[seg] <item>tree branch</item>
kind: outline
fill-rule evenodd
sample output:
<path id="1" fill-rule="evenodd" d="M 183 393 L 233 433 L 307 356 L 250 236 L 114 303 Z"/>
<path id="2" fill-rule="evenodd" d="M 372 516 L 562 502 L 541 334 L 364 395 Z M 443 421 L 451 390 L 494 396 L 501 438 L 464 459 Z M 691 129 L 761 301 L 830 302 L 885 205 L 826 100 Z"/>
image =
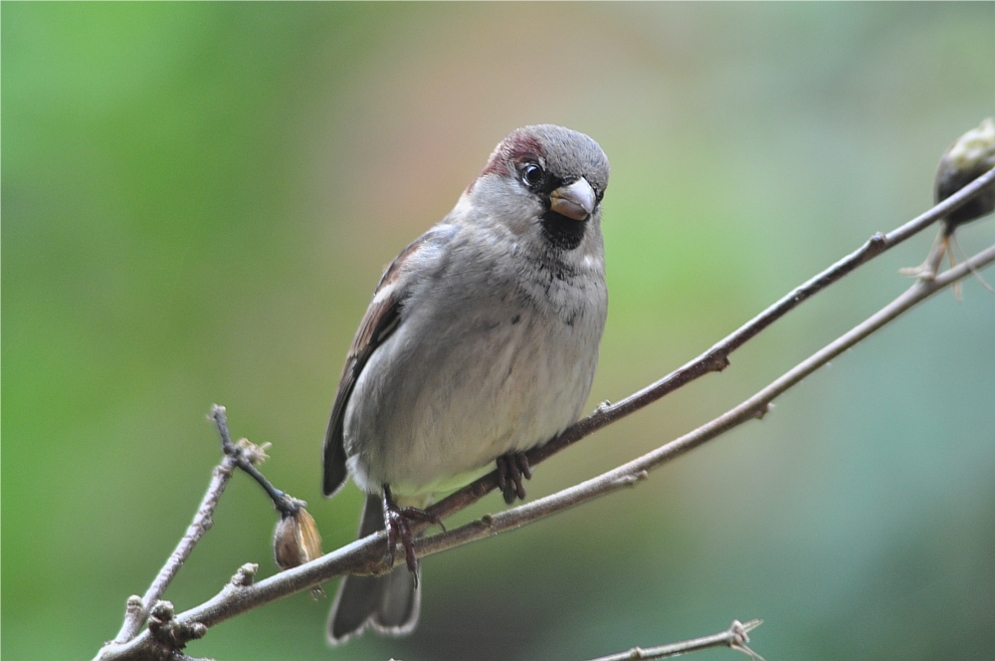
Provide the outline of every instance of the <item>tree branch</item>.
<path id="1" fill-rule="evenodd" d="M 232 458 L 236 466 L 255 480 L 271 499 L 276 509 L 284 516 L 292 515 L 306 506 L 306 502 L 295 498 L 277 488 L 256 468 L 256 464 L 267 458 L 264 452 L 269 443 L 257 448 L 245 439 L 241 439 L 238 443 L 233 443 L 228 427 L 225 407 L 214 404 L 208 417 L 216 424 L 221 438 L 222 448 L 226 455 Z"/>
<path id="2" fill-rule="evenodd" d="M 661 659 L 715 647 L 728 647 L 746 654 L 755 660 L 763 661 L 763 658 L 751 650 L 747 645 L 749 641 L 748 633 L 762 624 L 762 620 L 756 619 L 744 623 L 734 620 L 728 630 L 708 636 L 681 642 L 644 649 L 636 647 L 627 651 L 598 658 L 590 661 L 621 661 Z"/>
<path id="3" fill-rule="evenodd" d="M 614 404 L 606 403 L 547 443 L 525 453 L 531 465 L 535 465 L 591 434 L 642 408 L 707 373 L 721 371 L 729 364 L 729 355 L 771 324 L 803 302 L 870 260 L 904 241 L 963 205 L 995 180 L 995 170 L 991 170 L 916 218 L 887 234 L 876 233 L 859 248 L 793 290 L 698 357 L 652 384 Z M 432 514 L 443 518 L 472 504 L 497 487 L 497 472 L 493 471 L 455 492 L 429 509 Z"/>
<path id="4" fill-rule="evenodd" d="M 213 525 L 213 513 L 231 477 L 236 461 L 232 455 L 226 455 L 220 464 L 214 468 L 209 486 L 193 519 L 186 532 L 142 598 L 134 595 L 128 599 L 123 625 L 112 643 L 121 643 L 133 639 L 147 618 L 151 609 L 160 598 L 192 551 L 199 540 Z"/>
<path id="5" fill-rule="evenodd" d="M 428 555 L 514 528 L 633 483 L 645 477 L 648 471 L 753 417 L 762 417 L 773 399 L 826 362 L 917 303 L 971 271 L 989 264 L 995 257 L 994 246 L 931 280 L 920 280 L 896 300 L 738 406 L 696 430 L 612 471 L 547 497 L 465 525 L 448 533 L 420 539 L 415 543 L 419 555 Z M 527 453 L 531 465 L 537 464 L 575 442 L 649 404 L 706 373 L 723 370 L 729 363 L 729 355 L 787 312 L 863 264 L 954 211 L 995 180 L 995 169 L 981 176 L 922 215 L 886 235 L 877 232 L 863 246 L 793 290 L 697 358 L 653 384 L 615 404 L 606 403 L 548 443 Z M 223 407 L 213 407 L 211 417 L 218 426 L 226 457 L 213 473 L 212 480 L 190 527 L 144 596 L 129 597 L 124 623 L 116 638 L 102 649 L 97 659 L 139 658 L 155 649 L 148 632 L 135 636 L 199 539 L 212 525 L 211 516 L 235 466 L 242 468 L 262 485 L 284 517 L 305 505 L 272 486 L 252 464 L 259 459 L 247 456 L 244 448 L 231 442 Z M 345 573 L 372 573 L 385 571 L 382 534 L 358 540 L 318 559 L 253 585 L 242 571 L 216 597 L 174 618 L 179 626 L 212 625 L 249 609 L 318 584 Z M 497 487 L 497 474 L 493 471 L 433 506 L 430 511 L 441 519 L 475 502 Z"/>
<path id="6" fill-rule="evenodd" d="M 787 372 L 744 402 L 693 431 L 611 471 L 551 495 L 493 515 L 489 515 L 442 534 L 416 540 L 415 547 L 419 556 L 433 554 L 508 530 L 520 527 L 536 520 L 633 484 L 647 476 L 648 472 L 692 449 L 751 419 L 762 418 L 775 398 L 825 364 L 918 303 L 970 273 L 972 269 L 979 269 L 995 261 L 995 246 L 991 246 L 965 262 L 939 275 L 933 280 L 920 280 L 888 305 Z"/>
<path id="7" fill-rule="evenodd" d="M 649 471 L 752 418 L 761 418 L 768 410 L 772 400 L 839 354 L 926 298 L 968 274 L 995 261 L 995 245 L 930 280 L 920 280 L 884 308 L 790 370 L 741 404 L 695 430 L 636 459 L 594 478 L 541 499 L 476 520 L 448 532 L 416 540 L 415 547 L 419 556 L 430 555 L 515 528 L 635 483 L 647 476 Z M 208 627 L 264 604 L 290 595 L 346 573 L 371 573 L 385 571 L 384 558 L 385 534 L 381 532 L 353 542 L 316 560 L 252 584 L 236 575 L 220 593 L 208 601 L 176 616 L 175 621 L 182 626 L 204 625 Z M 147 630 L 126 644 L 106 646 L 96 658 L 102 661 L 146 658 L 156 647 Z"/>
<path id="8" fill-rule="evenodd" d="M 258 448 L 244 440 L 234 444 L 230 436 L 224 407 L 214 404 L 208 417 L 217 425 L 225 458 L 212 472 L 212 478 L 193 520 L 178 544 L 146 592 L 143 596 L 133 595 L 127 600 L 125 616 L 122 626 L 112 643 L 121 644 L 135 637 L 152 612 L 157 603 L 199 541 L 213 525 L 213 514 L 236 466 L 251 475 L 263 488 L 273 501 L 276 508 L 284 516 L 294 514 L 307 505 L 303 501 L 296 499 L 277 489 L 254 467 L 266 457 L 262 448 Z"/>

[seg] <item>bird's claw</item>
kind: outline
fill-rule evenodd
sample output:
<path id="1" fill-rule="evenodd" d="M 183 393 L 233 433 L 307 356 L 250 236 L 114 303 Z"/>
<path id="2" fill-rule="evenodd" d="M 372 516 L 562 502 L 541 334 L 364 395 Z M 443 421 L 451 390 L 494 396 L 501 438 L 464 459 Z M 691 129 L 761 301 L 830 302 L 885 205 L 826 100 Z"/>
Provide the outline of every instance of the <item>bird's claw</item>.
<path id="1" fill-rule="evenodd" d="M 532 475 L 530 464 L 525 454 L 521 452 L 512 452 L 498 457 L 496 461 L 498 474 L 498 485 L 502 492 L 506 503 L 510 504 L 514 502 L 516 498 L 524 500 L 526 496 L 526 492 L 522 483 L 522 478 L 531 479 Z"/>
<path id="2" fill-rule="evenodd" d="M 925 262 L 917 267 L 904 267 L 899 270 L 900 275 L 928 281 L 934 280 L 936 276 L 936 270 L 931 268 L 930 264 Z"/>
<path id="3" fill-rule="evenodd" d="M 405 561 L 410 572 L 417 578 L 417 558 L 415 554 L 410 523 L 414 521 L 426 522 L 440 526 L 445 533 L 445 526 L 439 517 L 422 509 L 411 507 L 399 507 L 393 497 L 388 485 L 383 486 L 383 512 L 388 544 L 387 558 L 390 565 L 394 563 L 394 550 L 399 540 L 405 551 Z"/>
<path id="4" fill-rule="evenodd" d="M 902 275 L 915 278 L 921 280 L 930 281 L 934 280 L 939 269 L 944 254 L 950 255 L 952 265 L 953 263 L 953 257 L 949 250 L 949 238 L 944 228 L 938 235 L 925 260 L 919 266 L 902 268 L 898 271 Z"/>

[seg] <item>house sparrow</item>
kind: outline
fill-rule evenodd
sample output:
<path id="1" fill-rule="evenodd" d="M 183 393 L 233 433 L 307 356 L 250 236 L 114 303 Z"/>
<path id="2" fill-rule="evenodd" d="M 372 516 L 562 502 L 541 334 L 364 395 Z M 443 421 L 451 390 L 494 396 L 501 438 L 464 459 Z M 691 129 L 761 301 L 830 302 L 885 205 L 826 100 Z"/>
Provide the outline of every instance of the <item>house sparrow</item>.
<path id="1" fill-rule="evenodd" d="M 942 156 L 935 175 L 934 192 L 935 203 L 939 203 L 965 187 L 977 178 L 995 167 L 995 123 L 992 118 L 986 118 L 978 127 L 969 131 L 956 140 Z M 951 266 L 956 265 L 951 245 L 956 247 L 955 230 L 961 225 L 988 214 L 995 210 L 995 183 L 983 188 L 977 195 L 944 218 L 941 229 L 925 261 L 918 267 L 901 269 L 901 274 L 926 279 L 934 279 L 944 254 L 948 256 Z M 959 299 L 959 282 L 954 282 L 954 292 Z"/>
<path id="2" fill-rule="evenodd" d="M 328 622 L 328 641 L 336 645 L 369 625 L 379 632 L 398 635 L 413 631 L 420 609 L 419 564 L 414 554 L 408 521 L 428 518 L 423 510 L 434 494 L 462 487 L 497 466 L 506 501 L 525 496 L 520 480 L 532 476 L 523 452 L 550 440 L 579 418 L 591 387 L 607 310 L 600 204 L 609 180 L 609 162 L 598 144 L 588 136 L 553 124 L 516 129 L 497 146 L 482 171 L 463 193 L 451 212 L 399 254 L 383 274 L 347 355 L 323 446 L 324 494 L 332 497 L 350 476 L 367 495 L 359 531 L 360 538 L 387 528 L 389 556 L 400 539 L 407 563 L 382 576 L 348 576 L 343 579 Z"/>

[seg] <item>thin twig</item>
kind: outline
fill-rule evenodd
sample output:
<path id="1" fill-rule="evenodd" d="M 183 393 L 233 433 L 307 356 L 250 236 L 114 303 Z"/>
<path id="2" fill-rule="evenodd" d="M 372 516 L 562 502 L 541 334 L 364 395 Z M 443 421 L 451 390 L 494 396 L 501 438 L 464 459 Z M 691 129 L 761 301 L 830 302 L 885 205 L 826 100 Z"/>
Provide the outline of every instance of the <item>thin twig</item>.
<path id="1" fill-rule="evenodd" d="M 993 169 L 914 219 L 887 234 L 876 233 L 859 248 L 790 292 L 698 357 L 654 383 L 616 403 L 599 406 L 593 413 L 577 422 L 549 442 L 526 453 L 530 465 L 535 465 L 585 437 L 642 408 L 707 373 L 722 370 L 729 365 L 729 355 L 765 328 L 804 301 L 837 281 L 858 267 L 909 238 L 967 202 L 995 179 Z M 433 515 L 443 518 L 478 501 L 499 485 L 496 470 L 455 492 L 429 509 Z"/>
<path id="2" fill-rule="evenodd" d="M 135 594 L 127 600 L 124 622 L 112 643 L 123 643 L 135 637 L 147 619 L 150 610 L 161 597 L 200 539 L 213 526 L 213 513 L 231 477 L 233 469 L 237 466 L 257 479 L 273 500 L 281 513 L 294 513 L 290 508 L 305 506 L 303 502 L 289 496 L 271 485 L 252 464 L 253 458 L 246 454 L 245 447 L 232 442 L 227 423 L 224 406 L 213 405 L 209 417 L 218 427 L 225 456 L 221 463 L 214 468 L 211 480 L 192 522 L 176 547 L 144 595 L 140 597 Z"/>
<path id="3" fill-rule="evenodd" d="M 995 261 L 995 246 L 991 246 L 965 262 L 939 275 L 933 280 L 920 280 L 888 305 L 793 368 L 741 404 L 693 431 L 611 471 L 551 495 L 493 515 L 489 515 L 443 534 L 416 540 L 415 546 L 418 556 L 428 555 L 518 527 L 630 485 L 646 476 L 648 472 L 717 436 L 753 418 L 761 418 L 769 409 L 771 401 L 823 365 L 890 321 L 938 291 L 970 273 L 972 267 L 979 269 Z"/>
<path id="4" fill-rule="evenodd" d="M 963 263 L 940 274 L 933 280 L 921 280 L 884 308 L 786 373 L 743 403 L 701 427 L 636 459 L 594 478 L 538 500 L 482 518 L 445 533 L 416 540 L 415 546 L 418 556 L 431 555 L 518 527 L 633 484 L 646 477 L 650 471 L 749 419 L 762 417 L 772 400 L 813 371 L 921 301 L 966 275 L 995 261 L 995 246 L 991 246 Z M 259 606 L 285 597 L 346 573 L 368 573 L 383 570 L 385 534 L 381 532 L 355 541 L 313 561 L 250 585 L 231 583 L 213 598 L 176 616 L 177 621 L 184 624 L 200 623 L 209 627 Z M 96 658 L 102 661 L 139 658 L 154 645 L 147 631 L 122 646 L 106 646 Z"/>
<path id="5" fill-rule="evenodd" d="M 748 633 L 762 624 L 762 620 L 756 619 L 744 623 L 734 620 L 729 629 L 723 632 L 695 639 L 649 648 L 634 647 L 628 651 L 592 659 L 591 661 L 624 661 L 660 659 L 716 647 L 727 647 L 743 652 L 755 660 L 763 661 L 763 658 L 751 650 L 747 645 L 749 641 Z"/>
<path id="6" fill-rule="evenodd" d="M 150 610 L 163 594 L 199 540 L 213 525 L 213 513 L 231 477 L 236 461 L 232 456 L 226 455 L 220 464 L 214 468 L 208 488 L 188 529 L 142 598 L 135 595 L 129 598 L 122 627 L 113 642 L 122 643 L 131 639 L 136 635 L 146 620 Z"/>
<path id="7" fill-rule="evenodd" d="M 729 354 L 800 303 L 879 254 L 903 241 L 960 206 L 995 179 L 993 171 L 987 173 L 917 218 L 886 235 L 876 234 L 860 248 L 791 292 L 703 354 L 655 383 L 613 405 L 607 403 L 545 445 L 529 452 L 530 463 L 536 464 L 573 443 L 652 402 L 706 373 L 721 370 L 728 365 Z M 148 610 L 163 592 L 198 540 L 210 526 L 210 515 L 230 475 L 232 461 L 263 486 L 279 510 L 285 514 L 304 504 L 272 486 L 230 438 L 223 408 L 215 406 L 211 415 L 218 426 L 226 456 L 227 472 L 216 496 L 211 496 L 217 487 L 214 479 L 190 528 L 144 597 L 129 598 L 124 625 L 113 643 L 121 643 L 134 637 L 146 618 Z M 337 552 L 328 555 L 323 580 L 347 571 L 356 572 L 381 570 L 381 560 L 373 554 L 374 539 L 359 540 L 339 551 L 366 546 L 351 562 Z M 668 457 L 676 456 L 754 415 L 761 416 L 769 403 L 769 398 L 761 409 L 746 411 L 743 420 L 726 420 L 749 402 L 659 450 L 671 449 Z M 480 499 L 497 485 L 496 473 L 491 473 L 453 494 L 433 507 L 433 512 L 442 518 Z M 918 283 L 906 294 L 912 294 L 917 288 L 930 290 L 923 298 L 942 286 L 946 279 L 955 280 L 958 276 L 951 269 L 930 284 Z M 630 484 L 644 476 L 647 468 L 614 479 L 616 486 Z M 494 516 L 469 525 L 483 524 L 488 531 L 479 536 L 497 533 Z M 963 265 L 972 270 L 981 266 L 982 253 Z M 302 576 L 304 582 L 299 589 L 314 586 L 316 582 Z M 534 506 L 543 501 L 506 511 L 505 515 Z M 298 583 L 286 572 L 282 576 L 286 582 Z M 421 546 L 436 538 L 421 539 Z M 427 547 L 421 551 L 431 553 L 444 549 L 431 550 Z M 523 525 L 528 520 L 520 520 L 516 525 Z"/>
<path id="8" fill-rule="evenodd" d="M 247 454 L 244 439 L 238 443 L 233 442 L 228 428 L 225 407 L 214 404 L 208 417 L 215 422 L 221 436 L 222 448 L 226 455 L 233 458 L 237 467 L 250 476 L 261 486 L 273 502 L 276 509 L 284 516 L 292 515 L 302 508 L 306 506 L 306 502 L 295 498 L 277 488 L 255 467 L 256 459 Z"/>

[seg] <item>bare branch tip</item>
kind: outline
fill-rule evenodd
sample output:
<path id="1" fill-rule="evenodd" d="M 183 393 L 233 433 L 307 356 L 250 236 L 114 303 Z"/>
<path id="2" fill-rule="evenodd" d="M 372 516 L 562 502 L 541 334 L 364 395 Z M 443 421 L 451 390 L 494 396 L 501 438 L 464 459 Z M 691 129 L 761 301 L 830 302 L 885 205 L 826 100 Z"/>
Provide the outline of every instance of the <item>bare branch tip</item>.
<path id="1" fill-rule="evenodd" d="M 233 587 L 248 587 L 252 585 L 259 566 L 257 563 L 244 563 L 231 578 L 230 583 Z"/>
<path id="2" fill-rule="evenodd" d="M 753 630 L 760 626 L 764 621 L 760 619 L 753 619 L 744 624 L 735 619 L 728 632 L 733 636 L 728 647 L 745 654 L 755 661 L 765 661 L 762 656 L 753 651 L 747 644 L 749 640 L 748 632 Z"/>
<path id="3" fill-rule="evenodd" d="M 744 636 L 747 633 L 754 630 L 763 624 L 765 620 L 758 618 L 756 618 L 741 624 L 738 620 L 734 620 L 732 626 L 733 629 L 742 631 Z"/>
<path id="4" fill-rule="evenodd" d="M 215 404 L 212 406 L 209 418 L 217 427 L 221 437 L 222 445 L 226 454 L 231 454 L 231 450 L 233 445 L 228 427 L 225 407 Z"/>
<path id="5" fill-rule="evenodd" d="M 539 461 L 621 417 L 646 405 L 709 371 L 721 371 L 730 364 L 730 353 L 803 301 L 870 259 L 915 233 L 904 226 L 888 235 L 876 231 L 865 246 L 813 278 L 695 360 L 642 391 L 622 400 L 616 409 L 608 400 L 601 403 L 590 417 L 575 425 L 559 438 L 569 438 L 547 454 L 535 453 Z M 675 454 L 668 448 L 679 447 L 681 451 L 695 447 L 752 417 L 760 419 L 774 408 L 773 399 L 834 356 L 846 351 L 868 333 L 874 331 L 940 287 L 945 286 L 966 275 L 967 268 L 958 267 L 934 276 L 935 283 L 919 281 L 896 301 L 787 373 L 738 407 L 702 427 L 639 459 L 640 465 L 655 467 Z M 186 642 L 206 634 L 208 627 L 202 621 L 189 624 L 178 621 L 169 602 L 157 600 L 149 615 L 149 632 L 170 659 L 190 659 L 178 651 Z M 538 508 L 517 518 L 484 514 L 477 522 L 482 534 L 430 551 L 435 552 L 519 526 L 606 492 L 598 488 L 611 482 L 600 482 L 607 473 L 582 485 L 594 484 L 579 496 L 571 491 L 540 512 Z M 269 443 L 257 448 L 243 439 L 236 448 L 228 431 L 225 407 L 213 404 L 207 417 L 217 425 L 226 457 L 220 469 L 234 461 L 251 476 L 259 472 L 250 465 L 264 459 Z M 756 661 L 764 659 L 748 647 L 748 633 L 761 624 L 762 620 L 751 620 L 744 624 L 737 621 L 724 633 L 709 637 L 709 646 L 727 646 L 746 654 Z M 465 499 L 452 511 L 457 511 L 494 489 L 496 480 L 493 472 L 452 495 Z M 239 568 L 223 592 L 252 586 L 259 564 L 248 563 Z M 972 257 L 966 265 L 975 270 L 995 261 L 994 245 Z M 222 616 L 208 615 L 206 620 L 213 624 L 272 599 L 265 597 Z M 305 504 L 264 484 L 275 503 Z M 143 598 L 133 596 L 127 601 L 128 612 L 144 616 Z M 633 484 L 649 476 L 647 468 L 620 478 L 621 484 Z M 633 647 L 627 658 L 643 659 L 648 651 Z M 247 445 L 259 454 L 255 461 L 248 456 Z M 995 180 L 994 170 L 986 175 L 988 183 Z M 271 593 L 277 597 L 291 593 L 289 582 L 285 593 Z M 210 524 L 210 510 L 201 515 Z M 924 224 L 925 218 L 906 225 Z M 133 633 L 117 641 L 134 638 Z M 141 626 L 138 622 L 134 624 L 135 633 Z M 224 487 L 223 481 L 213 501 Z M 122 631 L 129 631 L 127 620 Z M 185 613 L 183 619 L 194 619 Z M 163 590 L 170 577 L 163 581 Z"/>
<path id="6" fill-rule="evenodd" d="M 766 661 L 763 657 L 754 651 L 746 645 L 739 645 L 735 644 L 730 646 L 731 649 L 741 652 L 747 655 L 755 661 Z"/>
<path id="7" fill-rule="evenodd" d="M 142 597 L 139 595 L 131 595 L 126 602 L 126 610 L 128 613 L 143 614 L 144 610 L 144 605 Z"/>

